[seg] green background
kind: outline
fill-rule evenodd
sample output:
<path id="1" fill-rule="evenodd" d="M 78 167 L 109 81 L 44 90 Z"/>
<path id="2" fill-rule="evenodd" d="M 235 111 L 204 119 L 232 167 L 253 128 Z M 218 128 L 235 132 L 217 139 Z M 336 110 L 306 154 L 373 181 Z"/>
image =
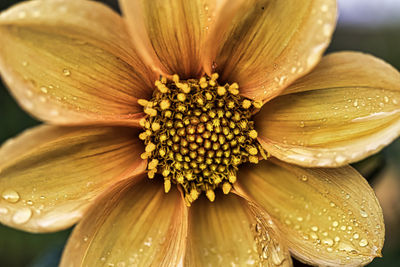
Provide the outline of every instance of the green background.
<path id="1" fill-rule="evenodd" d="M 50 234 L 29 234 L 0 225 L 0 266 L 8 267 L 19 266 L 56 266 L 58 262 L 63 247 L 71 230 Z M 399 25 L 389 25 L 382 27 L 362 27 L 352 28 L 338 25 L 328 52 L 347 50 L 356 50 L 370 53 L 383 59 L 400 69 L 400 22 Z M 0 83 L 0 143 L 16 135 L 23 130 L 40 123 L 33 119 L 19 108 L 2 83 Z M 398 168 L 395 172 L 400 173 L 400 168 L 396 165 L 400 160 L 400 141 L 398 140 L 377 155 L 355 165 L 364 174 L 371 184 L 379 183 L 379 179 L 382 179 L 384 171 L 391 163 Z M 400 236 L 398 231 L 400 219 L 399 220 L 400 207 L 396 207 L 398 213 L 389 215 L 395 216 L 394 225 L 387 226 L 387 240 L 383 251 L 384 257 L 380 259 L 376 259 L 368 266 L 399 266 L 400 260 Z M 0 0 L 0 11 L 20 1 Z M 103 1 L 118 11 L 117 0 Z M 392 178 L 399 180 L 400 176 L 395 174 Z M 301 266 L 297 261 L 294 265 Z"/>

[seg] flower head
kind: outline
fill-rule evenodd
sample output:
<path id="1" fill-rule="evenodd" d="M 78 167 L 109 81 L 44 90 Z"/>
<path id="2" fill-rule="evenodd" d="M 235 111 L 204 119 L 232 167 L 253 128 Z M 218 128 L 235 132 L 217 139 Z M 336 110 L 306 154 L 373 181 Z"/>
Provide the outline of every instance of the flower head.
<path id="1" fill-rule="evenodd" d="M 191 266 L 198 265 L 291 265 L 290 253 L 301 260 L 316 265 L 364 265 L 380 254 L 383 244 L 384 228 L 381 209 L 372 190 L 364 179 L 348 164 L 375 153 L 398 136 L 400 131 L 400 74 L 388 64 L 369 55 L 352 52 L 336 53 L 321 57 L 331 37 L 336 19 L 336 2 L 332 0 L 296 1 L 289 5 L 282 0 L 222 1 L 200 0 L 154 0 L 120 1 L 124 18 L 97 2 L 72 0 L 32 1 L 15 6 L 0 14 L 0 73 L 20 105 L 31 114 L 47 123 L 6 142 L 0 149 L 0 221 L 6 225 L 32 232 L 48 232 L 66 228 L 80 221 L 74 230 L 63 255 L 61 266 L 134 265 Z"/>

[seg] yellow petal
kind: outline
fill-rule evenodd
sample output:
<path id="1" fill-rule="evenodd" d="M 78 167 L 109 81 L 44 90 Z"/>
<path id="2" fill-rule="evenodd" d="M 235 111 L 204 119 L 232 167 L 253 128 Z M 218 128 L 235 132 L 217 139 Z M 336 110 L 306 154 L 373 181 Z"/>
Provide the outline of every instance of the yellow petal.
<path id="1" fill-rule="evenodd" d="M 239 190 L 243 190 L 265 209 L 277 225 L 282 238 L 288 245 L 292 253 L 303 261 L 313 265 L 330 266 L 357 266 L 367 264 L 375 257 L 380 255 L 384 240 L 384 228 L 382 212 L 374 193 L 364 178 L 349 166 L 333 169 L 309 168 L 303 168 L 277 161 L 263 161 L 258 164 L 244 168 L 239 172 L 238 179 L 240 185 L 235 187 Z"/>
<path id="2" fill-rule="evenodd" d="M 185 266 L 291 266 L 291 260 L 287 249 L 273 229 L 268 220 L 257 212 L 257 208 L 252 206 L 246 201 L 240 197 L 234 194 L 222 195 L 217 196 L 216 202 L 211 203 L 207 198 L 203 197 L 195 201 L 190 209 L 189 221 L 188 244 L 185 263 L 186 262 Z"/>
<path id="3" fill-rule="evenodd" d="M 378 151 L 398 137 L 400 133 L 400 74 L 394 68 L 382 61 L 371 56 L 359 53 L 349 52 L 342 52 L 326 56 L 313 72 L 301 79 L 283 92 L 287 95 L 278 97 L 265 105 L 255 119 L 260 141 L 268 152 L 284 161 L 305 166 L 340 166 L 350 162 L 357 161 Z"/>
<path id="4" fill-rule="evenodd" d="M 0 150 L 0 215 L 0 222 L 15 228 L 33 232 L 47 232 L 59 230 L 69 227 L 79 219 L 89 206 L 92 200 L 110 186 L 120 180 L 132 177 L 134 174 L 144 172 L 145 164 L 138 155 L 144 149 L 140 141 L 134 138 L 138 131 L 127 128 L 118 127 L 112 128 L 63 128 L 51 126 L 40 126 L 24 133 L 15 139 L 11 139 L 2 146 Z"/>
<path id="5" fill-rule="evenodd" d="M 221 74 L 221 79 L 226 81 L 239 83 L 241 94 L 254 99 L 266 101 L 278 95 L 288 85 L 311 70 L 318 62 L 329 42 L 336 22 L 336 0 L 293 1 L 289 5 L 286 1 L 276 0 L 237 0 L 235 1 L 226 1 L 223 11 L 216 21 L 217 25 L 210 34 L 207 45 L 207 55 L 204 68 L 209 73 L 214 72 L 212 66 L 216 67 L 216 71 Z"/>
<path id="6" fill-rule="evenodd" d="M 133 185 L 122 182 L 102 196 L 74 230 L 68 242 L 61 261 L 60 267 L 89 266 L 177 266 L 182 262 L 185 251 L 185 245 L 187 230 L 187 209 L 181 196 L 175 186 L 165 195 L 162 183 L 158 183 L 144 179 L 138 183 Z"/>
<path id="7" fill-rule="evenodd" d="M 133 42 L 141 53 L 145 61 L 157 71 L 167 74 L 178 74 L 184 78 L 193 78 L 199 76 L 202 72 L 201 56 L 203 51 L 203 43 L 210 24 L 214 17 L 214 1 L 208 0 L 193 0 L 189 1 L 185 0 L 150 1 L 144 0 L 136 1 L 122 0 L 120 2 L 124 15 L 126 16 Z"/>
<path id="8" fill-rule="evenodd" d="M 123 20 L 119 15 L 103 5 L 95 2 L 62 0 L 60 1 L 47 1 L 45 5 L 40 1 L 30 1 L 15 6 L 0 14 L 0 47 L 0 73 L 21 106 L 30 113 L 42 120 L 59 124 L 102 123 L 123 124 L 132 124 L 134 119 L 141 115 L 142 107 L 136 103 L 137 99 L 149 97 L 152 91 L 152 84 L 156 78 L 151 76 L 149 69 L 141 62 L 132 46 Z"/>

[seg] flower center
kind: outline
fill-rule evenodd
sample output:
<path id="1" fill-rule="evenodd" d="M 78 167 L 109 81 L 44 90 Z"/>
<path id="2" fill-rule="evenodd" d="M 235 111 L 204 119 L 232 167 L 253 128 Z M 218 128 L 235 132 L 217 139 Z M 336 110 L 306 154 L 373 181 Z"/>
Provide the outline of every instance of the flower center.
<path id="1" fill-rule="evenodd" d="M 171 82 L 163 77 L 154 83 L 158 89 L 154 91 L 151 101 L 141 99 L 137 102 L 144 107 L 144 111 L 148 116 L 139 123 L 146 130 L 139 135 L 146 145 L 145 150 L 141 157 L 148 160 L 148 178 L 153 179 L 156 173 L 163 175 L 165 192 L 169 191 L 172 184 L 180 185 L 185 194 L 185 199 L 188 205 L 197 199 L 203 191 L 210 201 L 214 201 L 215 197 L 214 189 L 221 188 L 226 195 L 230 192 L 232 185 L 237 179 L 236 175 L 239 165 L 245 162 L 258 163 L 260 156 L 266 160 L 267 156 L 257 140 L 257 133 L 254 127 L 254 123 L 251 119 L 254 110 L 261 108 L 261 102 L 249 100 L 239 95 L 239 87 L 237 83 L 220 86 L 217 81 L 218 73 L 198 79 L 180 80 L 178 75 L 174 75 Z"/>

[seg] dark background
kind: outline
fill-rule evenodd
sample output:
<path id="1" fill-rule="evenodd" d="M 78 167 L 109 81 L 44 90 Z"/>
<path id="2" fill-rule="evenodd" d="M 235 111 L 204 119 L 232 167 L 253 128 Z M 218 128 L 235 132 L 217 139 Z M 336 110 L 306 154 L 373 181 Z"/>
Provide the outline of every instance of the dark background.
<path id="1" fill-rule="evenodd" d="M 376 259 L 368 266 L 381 266 L 392 267 L 399 266 L 400 260 L 400 206 L 400 169 L 399 165 L 400 159 L 400 140 L 397 140 L 382 152 L 361 162 L 354 165 L 368 180 L 374 188 L 383 208 L 386 227 L 386 240 L 383 252 L 384 258 Z M 29 234 L 0 225 L 0 266 L 8 267 L 19 266 L 38 266 L 42 267 L 57 266 L 63 247 L 71 230 L 50 234 Z M 400 70 L 400 23 L 394 23 L 383 26 L 373 25 L 374 24 L 352 26 L 340 23 L 341 19 L 328 51 L 353 50 L 368 52 L 385 60 Z M 16 135 L 23 130 L 40 123 L 33 119 L 19 108 L 2 83 L 0 83 L 0 144 L 7 139 Z M 0 11 L 20 1 L 0 0 Z M 103 2 L 118 10 L 117 0 L 104 0 Z M 303 266 L 296 261 L 295 266 Z"/>

